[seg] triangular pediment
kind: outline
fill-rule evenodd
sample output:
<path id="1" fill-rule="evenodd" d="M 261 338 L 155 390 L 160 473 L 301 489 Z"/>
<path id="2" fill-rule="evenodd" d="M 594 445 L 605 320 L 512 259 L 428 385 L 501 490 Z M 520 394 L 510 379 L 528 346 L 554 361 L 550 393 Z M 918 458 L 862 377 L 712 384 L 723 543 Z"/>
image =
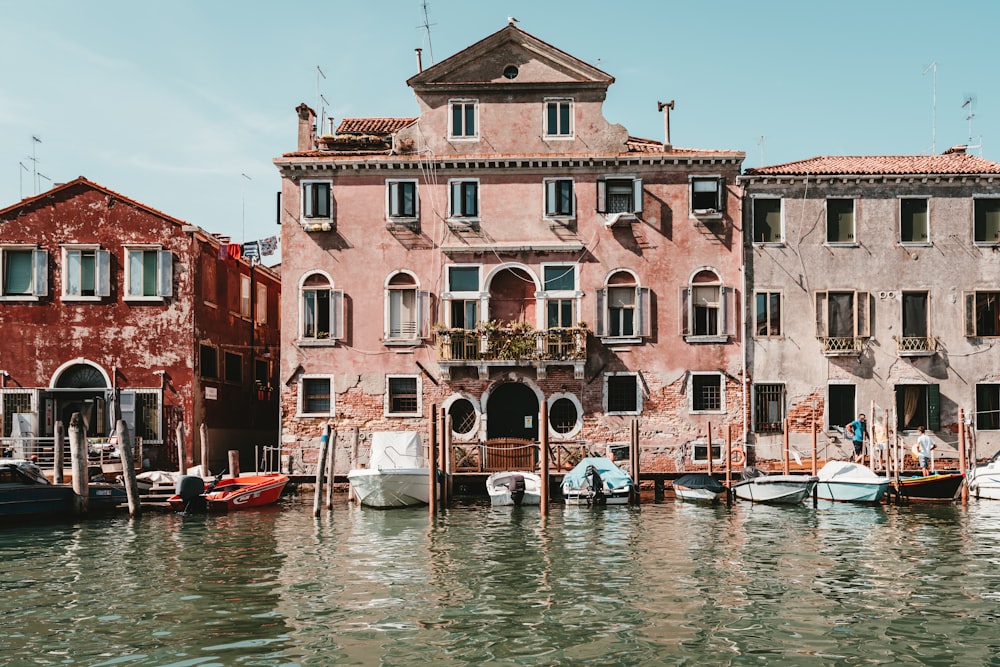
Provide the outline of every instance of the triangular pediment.
<path id="1" fill-rule="evenodd" d="M 510 24 L 499 31 L 410 78 L 407 83 L 416 91 L 488 85 L 517 87 L 543 84 L 550 87 L 554 84 L 590 88 L 595 87 L 606 88 L 615 81 L 612 76 Z"/>

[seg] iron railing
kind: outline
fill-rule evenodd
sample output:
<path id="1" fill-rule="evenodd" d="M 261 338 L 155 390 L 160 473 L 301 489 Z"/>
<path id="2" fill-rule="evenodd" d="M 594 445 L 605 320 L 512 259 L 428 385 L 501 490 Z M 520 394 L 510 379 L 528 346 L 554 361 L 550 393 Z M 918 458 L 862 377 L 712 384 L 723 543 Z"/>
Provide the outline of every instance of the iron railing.
<path id="1" fill-rule="evenodd" d="M 835 356 L 842 355 L 844 356 L 857 355 L 861 353 L 864 339 L 860 337 L 855 337 L 820 337 L 823 353 L 828 356 Z"/>
<path id="2" fill-rule="evenodd" d="M 446 329 L 438 331 L 436 335 L 438 356 L 441 361 L 495 361 L 502 360 L 517 361 L 522 360 L 567 361 L 585 359 L 587 328 L 557 328 L 539 331 L 527 330 L 517 327 L 499 327 L 470 330 L 462 329 Z"/>
<path id="3" fill-rule="evenodd" d="M 937 343 L 936 337 L 926 336 L 904 336 L 902 337 L 894 337 L 897 347 L 897 353 L 903 356 L 916 356 L 931 355 L 936 351 Z"/>

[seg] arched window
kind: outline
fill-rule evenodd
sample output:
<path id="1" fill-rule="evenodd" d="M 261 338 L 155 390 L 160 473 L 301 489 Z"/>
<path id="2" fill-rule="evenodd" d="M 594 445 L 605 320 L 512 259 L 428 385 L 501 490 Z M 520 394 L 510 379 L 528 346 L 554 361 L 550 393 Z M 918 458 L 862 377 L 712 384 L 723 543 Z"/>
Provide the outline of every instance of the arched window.
<path id="1" fill-rule="evenodd" d="M 733 308 L 731 303 L 733 292 L 723 284 L 719 275 L 715 270 L 707 267 L 694 272 L 688 285 L 681 290 L 681 312 L 682 334 L 690 341 L 715 342 L 724 342 L 730 334 Z"/>
<path id="2" fill-rule="evenodd" d="M 602 338 L 613 339 L 617 342 L 639 342 L 640 338 L 651 336 L 650 291 L 648 287 L 641 287 L 637 278 L 631 271 L 619 270 L 611 273 L 606 279 L 604 288 L 597 291 L 596 313 L 598 317 L 597 334 Z"/>
<path id="3" fill-rule="evenodd" d="M 320 272 L 305 275 L 302 280 L 300 291 L 301 297 L 300 310 L 300 339 L 305 340 L 323 341 L 328 340 L 339 340 L 343 338 L 344 326 L 343 291 L 333 289 L 331 278 Z"/>
<path id="4" fill-rule="evenodd" d="M 429 293 L 418 290 L 418 282 L 414 275 L 405 271 L 400 271 L 391 275 L 385 284 L 385 318 L 384 341 L 411 343 L 427 336 L 429 316 Z"/>

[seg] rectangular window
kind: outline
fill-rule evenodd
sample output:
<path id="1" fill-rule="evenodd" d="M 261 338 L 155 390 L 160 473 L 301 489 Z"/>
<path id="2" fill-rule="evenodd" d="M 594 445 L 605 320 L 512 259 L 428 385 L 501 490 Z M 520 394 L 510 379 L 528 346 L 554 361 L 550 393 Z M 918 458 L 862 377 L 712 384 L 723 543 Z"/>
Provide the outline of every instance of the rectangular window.
<path id="1" fill-rule="evenodd" d="M 450 292 L 479 292 L 480 288 L 479 281 L 479 266 L 451 266 L 448 271 L 449 279 L 449 286 L 448 288 Z"/>
<path id="2" fill-rule="evenodd" d="M 980 244 L 1000 244 L 1000 198 L 976 198 L 974 202 L 974 242 Z"/>
<path id="3" fill-rule="evenodd" d="M 450 100 L 451 116 L 450 137 L 461 139 L 473 139 L 478 137 L 477 125 L 478 103 L 476 100 Z"/>
<path id="4" fill-rule="evenodd" d="M 572 291 L 576 289 L 576 275 L 575 266 L 571 265 L 548 265 L 544 267 L 544 289 L 547 291 Z"/>
<path id="5" fill-rule="evenodd" d="M 303 292 L 304 312 L 304 325 L 303 338 L 326 339 L 330 338 L 332 324 L 331 291 L 326 289 L 308 290 Z"/>
<path id="6" fill-rule="evenodd" d="M 632 374 L 605 375 L 606 405 L 606 412 L 610 414 L 636 414 L 640 413 L 640 407 L 637 376 Z"/>
<path id="7" fill-rule="evenodd" d="M 609 337 L 630 337 L 636 335 L 636 289 L 633 285 L 625 287 L 611 287 L 607 289 L 608 299 Z"/>
<path id="8" fill-rule="evenodd" d="M 606 214 L 636 214 L 642 211 L 642 181 L 634 178 L 606 178 L 598 181 L 598 212 Z"/>
<path id="9" fill-rule="evenodd" d="M 210 345 L 200 344 L 200 350 L 199 361 L 200 377 L 210 379 L 219 379 L 218 357 L 216 348 Z"/>
<path id="10" fill-rule="evenodd" d="M 225 380 L 230 383 L 238 384 L 242 384 L 243 380 L 243 359 L 241 355 L 229 352 L 225 352 L 225 358 L 224 362 L 225 368 Z"/>
<path id="11" fill-rule="evenodd" d="M 856 406 L 856 389 L 854 384 L 829 384 L 828 389 L 827 414 L 830 428 L 842 428 L 851 422 L 857 417 Z"/>
<path id="12" fill-rule="evenodd" d="M 781 292 L 757 292 L 755 296 L 755 336 L 759 338 L 778 337 L 782 336 L 781 317 Z"/>
<path id="13" fill-rule="evenodd" d="M 2 400 L 0 404 L 0 412 L 3 418 L 3 429 L 0 436 L 9 437 L 13 434 L 14 415 L 19 413 L 28 414 L 33 412 L 32 405 L 32 393 L 27 391 L 15 391 L 5 390 L 0 393 Z"/>
<path id="14" fill-rule="evenodd" d="M 855 233 L 855 203 L 853 199 L 826 199 L 827 217 L 827 243 L 834 244 L 854 244 L 856 240 Z"/>
<path id="15" fill-rule="evenodd" d="M 697 440 L 692 443 L 692 463 L 708 463 L 708 445 L 707 441 Z M 722 450 L 723 444 L 719 441 L 713 441 L 712 446 L 712 462 L 720 462 L 723 458 Z"/>
<path id="16" fill-rule="evenodd" d="M 153 391 L 139 391 L 135 392 L 134 416 L 135 420 L 133 432 L 136 437 L 141 438 L 145 443 L 162 442 L 162 437 L 160 433 L 160 417 L 161 413 L 160 402 L 160 393 L 157 389 Z"/>
<path id="17" fill-rule="evenodd" d="M 721 287 L 717 286 L 692 286 L 693 336 L 719 336 L 721 331 L 720 323 L 722 310 Z"/>
<path id="18" fill-rule="evenodd" d="M 301 415 L 327 416 L 333 414 L 332 377 L 302 377 L 300 381 L 299 409 Z"/>
<path id="19" fill-rule="evenodd" d="M 331 182 L 304 182 L 302 186 L 303 190 L 303 217 L 310 219 L 331 219 Z"/>
<path id="20" fill-rule="evenodd" d="M 695 216 L 715 215 L 724 210 L 724 197 L 725 191 L 723 178 L 718 177 L 690 177 L 690 192 L 691 214 Z"/>
<path id="21" fill-rule="evenodd" d="M 389 180 L 387 184 L 388 194 L 388 218 L 414 219 L 418 216 L 417 182 L 412 180 L 400 181 Z"/>
<path id="22" fill-rule="evenodd" d="M 110 286 L 109 273 L 110 259 L 108 251 L 95 248 L 63 248 L 63 296 L 70 298 L 81 298 L 106 296 L 110 294 Z"/>
<path id="23" fill-rule="evenodd" d="M 816 336 L 822 341 L 824 354 L 855 354 L 860 352 L 862 339 L 869 337 L 870 310 L 869 306 L 870 298 L 868 292 L 842 291 L 816 292 Z"/>
<path id="24" fill-rule="evenodd" d="M 979 431 L 990 430 L 1000 430 L 1000 384 L 976 384 L 976 411 L 975 426 Z"/>
<path id="25" fill-rule="evenodd" d="M 571 328 L 575 326 L 574 321 L 574 299 L 553 299 L 551 298 L 547 300 L 547 328 Z"/>
<path id="26" fill-rule="evenodd" d="M 573 136 L 573 99 L 548 99 L 545 105 L 546 110 L 545 133 L 545 137 L 553 137 L 568 138 Z"/>
<path id="27" fill-rule="evenodd" d="M 403 415 L 410 416 L 420 416 L 419 381 L 418 376 L 388 376 L 387 414 L 397 416 Z"/>
<path id="28" fill-rule="evenodd" d="M 249 275 L 240 275 L 240 315 L 244 318 L 251 318 L 251 279 Z"/>
<path id="29" fill-rule="evenodd" d="M 753 220 L 752 243 L 771 243 L 779 244 L 784 242 L 783 231 L 783 200 L 776 198 L 754 198 L 752 212 Z"/>
<path id="30" fill-rule="evenodd" d="M 258 283 L 256 287 L 255 320 L 257 324 L 267 324 L 267 285 Z"/>
<path id="31" fill-rule="evenodd" d="M 907 430 L 915 430 L 920 426 L 924 426 L 927 430 L 934 431 L 940 430 L 940 402 L 939 385 L 933 384 L 920 384 L 916 385 L 895 385 L 897 416 L 897 427 L 900 431 Z"/>
<path id="32" fill-rule="evenodd" d="M 928 308 L 929 292 L 902 292 L 902 333 L 905 338 L 926 338 L 928 334 Z"/>
<path id="33" fill-rule="evenodd" d="M 157 247 L 126 248 L 125 284 L 126 290 L 126 298 L 154 298 L 172 296 L 172 254 Z"/>
<path id="34" fill-rule="evenodd" d="M 574 213 L 574 183 L 572 179 L 548 179 L 544 180 L 545 188 L 545 217 L 572 217 Z"/>
<path id="35" fill-rule="evenodd" d="M 1000 292 L 977 291 L 965 293 L 966 308 L 965 325 L 965 336 L 970 337 L 993 337 L 1000 336 Z"/>
<path id="36" fill-rule="evenodd" d="M 753 388 L 754 412 L 754 432 L 763 434 L 770 433 L 782 433 L 785 415 L 784 384 L 755 384 Z"/>
<path id="37" fill-rule="evenodd" d="M 900 242 L 904 244 L 925 244 L 929 242 L 928 210 L 928 200 L 924 198 L 900 198 Z"/>
<path id="38" fill-rule="evenodd" d="M 389 290 L 389 330 L 388 334 L 390 339 L 417 339 L 418 327 L 418 291 L 414 288 L 395 288 Z"/>
<path id="39" fill-rule="evenodd" d="M 719 374 L 691 374 L 691 412 L 720 412 L 724 411 L 723 390 L 723 376 Z"/>
<path id="40" fill-rule="evenodd" d="M 455 218 L 473 218 L 478 217 L 478 181 L 451 181 L 450 194 L 450 217 Z"/>
<path id="41" fill-rule="evenodd" d="M 0 297 L 24 298 L 43 296 L 47 294 L 47 272 L 48 256 L 46 250 L 30 247 L 0 247 Z"/>

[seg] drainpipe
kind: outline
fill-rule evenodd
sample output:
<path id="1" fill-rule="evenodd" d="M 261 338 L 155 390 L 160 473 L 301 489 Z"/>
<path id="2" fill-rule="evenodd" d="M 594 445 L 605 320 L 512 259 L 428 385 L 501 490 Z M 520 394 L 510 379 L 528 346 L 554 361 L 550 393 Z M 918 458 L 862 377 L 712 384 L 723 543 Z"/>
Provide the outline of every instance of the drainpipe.
<path id="1" fill-rule="evenodd" d="M 749 324 L 750 320 L 747 315 L 748 309 L 744 306 L 749 303 L 747 292 L 748 281 L 746 271 L 747 262 L 746 255 L 752 247 L 745 243 L 745 228 L 744 233 L 741 237 L 740 269 L 743 310 L 743 321 L 744 325 L 740 341 L 742 362 L 742 409 L 743 443 L 744 452 L 749 452 L 748 431 L 748 406 L 750 386 L 748 375 L 748 344 L 747 344 Z M 743 199 L 741 195 L 741 211 Z"/>

